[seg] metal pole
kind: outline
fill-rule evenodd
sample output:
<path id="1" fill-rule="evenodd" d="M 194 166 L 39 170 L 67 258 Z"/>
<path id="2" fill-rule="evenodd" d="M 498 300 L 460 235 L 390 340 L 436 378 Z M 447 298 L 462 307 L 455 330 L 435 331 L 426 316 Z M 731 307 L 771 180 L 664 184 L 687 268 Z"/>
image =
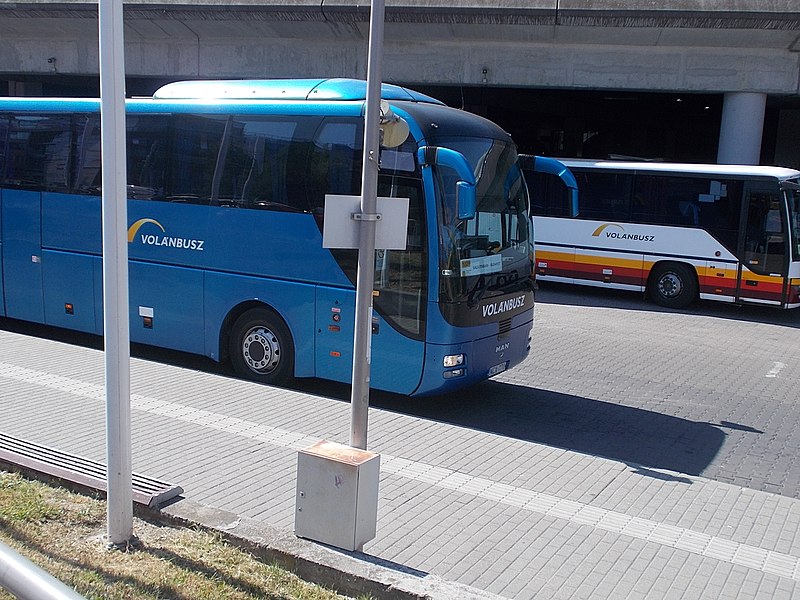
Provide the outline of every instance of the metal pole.
<path id="1" fill-rule="evenodd" d="M 366 450 L 369 398 L 371 350 L 372 312 L 375 260 L 375 240 L 379 155 L 381 75 L 384 17 L 384 0 L 372 0 L 371 4 L 366 96 L 364 146 L 362 178 L 361 212 L 359 230 L 359 248 L 356 293 L 352 386 L 351 395 L 351 425 L 350 446 Z"/>
<path id="2" fill-rule="evenodd" d="M 132 538 L 132 483 L 130 405 L 130 370 L 127 226 L 125 96 L 123 20 L 123 0 L 99 0 L 99 43 L 101 106 L 103 255 L 103 283 L 106 395 L 108 544 L 115 546 L 125 546 Z"/>
<path id="3" fill-rule="evenodd" d="M 5 544 L 0 541 L 0 586 L 16 598 L 23 600 L 85 600 L 85 598 L 69 587 Z"/>

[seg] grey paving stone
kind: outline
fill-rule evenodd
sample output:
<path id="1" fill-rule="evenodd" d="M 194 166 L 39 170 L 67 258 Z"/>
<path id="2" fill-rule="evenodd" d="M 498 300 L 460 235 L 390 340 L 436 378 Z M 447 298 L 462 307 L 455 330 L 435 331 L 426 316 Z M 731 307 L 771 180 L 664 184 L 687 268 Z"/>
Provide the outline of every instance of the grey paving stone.
<path id="1" fill-rule="evenodd" d="M 381 473 L 378 536 L 364 547 L 372 559 L 402 564 L 408 568 L 512 598 L 756 598 L 791 597 L 798 594 L 796 558 L 800 557 L 800 505 L 791 492 L 782 497 L 737 486 L 753 484 L 754 476 L 742 473 L 734 458 L 751 454 L 746 469 L 763 470 L 765 464 L 797 465 L 782 449 L 758 458 L 752 455 L 754 432 L 729 428 L 721 453 L 731 448 L 728 458 L 708 468 L 717 479 L 594 455 L 586 449 L 605 442 L 590 422 L 579 423 L 585 448 L 571 450 L 521 436 L 503 435 L 451 422 L 372 408 L 370 439 L 386 458 L 397 457 L 416 467 L 405 474 Z M 279 527 L 290 534 L 293 522 L 296 440 L 345 438 L 349 430 L 348 403 L 291 390 L 282 390 L 136 359 L 134 393 L 161 402 L 168 414 L 154 413 L 156 403 L 133 411 L 136 455 L 135 464 L 185 486 L 187 499 Z M 102 386 L 102 356 L 97 351 L 0 332 L 0 365 L 51 372 L 78 384 L 74 394 L 0 374 L 0 431 L 19 432 L 103 456 L 103 401 L 80 393 L 81 386 Z M 571 391 L 577 407 L 589 401 L 611 404 L 611 396 L 649 413 L 636 422 L 645 425 L 664 411 L 687 418 L 701 414 L 707 403 L 731 402 L 730 422 L 758 429 L 794 436 L 796 427 L 782 428 L 791 409 L 769 415 L 749 401 L 752 394 L 784 394 L 771 382 L 752 382 L 752 375 L 735 379 L 742 392 L 723 398 L 716 389 L 729 383 L 724 377 L 700 381 L 690 372 L 677 381 L 668 376 L 684 367 L 685 354 L 664 352 L 664 376 L 633 366 L 626 382 L 608 374 L 601 351 L 593 364 L 561 362 L 561 370 L 522 365 L 544 390 Z M 659 322 L 666 332 L 674 322 L 668 314 L 644 315 L 627 322 L 618 334 L 630 343 L 629 363 L 644 352 L 646 342 L 634 330 L 644 317 Z M 596 331 L 596 317 L 567 307 L 563 310 L 598 348 L 608 347 L 609 340 Z M 744 338 L 731 328 L 732 342 L 720 357 L 709 353 L 708 373 L 739 362 Z M 768 472 L 758 486 L 781 485 L 785 494 L 792 486 Z M 687 430 L 670 440 L 676 450 L 693 446 Z M 680 329 L 707 326 L 705 319 L 689 317 Z M 755 352 L 769 368 L 769 348 L 759 343 Z M 624 418 L 608 429 L 625 436 Z M 725 476 L 738 485 L 719 482 Z"/>

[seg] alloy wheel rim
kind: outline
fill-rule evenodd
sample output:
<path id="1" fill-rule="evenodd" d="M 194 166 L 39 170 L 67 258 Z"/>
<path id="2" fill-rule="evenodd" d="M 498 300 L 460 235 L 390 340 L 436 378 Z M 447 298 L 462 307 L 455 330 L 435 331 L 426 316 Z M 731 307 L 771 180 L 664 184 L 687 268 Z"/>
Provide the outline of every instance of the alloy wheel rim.
<path id="1" fill-rule="evenodd" d="M 242 355 L 247 366 L 252 370 L 257 373 L 263 374 L 272 372 L 277 368 L 280 358 L 280 344 L 276 335 L 270 330 L 263 326 L 251 328 L 244 337 L 242 344 Z"/>

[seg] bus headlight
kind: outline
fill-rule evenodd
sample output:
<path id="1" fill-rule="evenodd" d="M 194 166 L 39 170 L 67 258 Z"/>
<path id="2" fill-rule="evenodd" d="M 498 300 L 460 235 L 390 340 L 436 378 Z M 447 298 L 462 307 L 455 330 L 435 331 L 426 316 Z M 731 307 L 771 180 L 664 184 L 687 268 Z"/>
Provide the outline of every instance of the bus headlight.
<path id="1" fill-rule="evenodd" d="M 464 364 L 464 354 L 457 354 L 455 355 L 448 355 L 444 356 L 443 361 L 443 366 L 446 368 L 450 368 L 458 366 Z"/>

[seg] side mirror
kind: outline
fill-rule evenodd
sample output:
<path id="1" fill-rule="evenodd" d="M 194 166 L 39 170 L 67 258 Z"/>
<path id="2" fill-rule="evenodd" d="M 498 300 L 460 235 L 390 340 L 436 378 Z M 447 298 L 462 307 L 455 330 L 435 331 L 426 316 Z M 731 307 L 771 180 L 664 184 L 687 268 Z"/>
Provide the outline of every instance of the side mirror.
<path id="1" fill-rule="evenodd" d="M 456 185 L 457 210 L 458 218 L 462 220 L 468 220 L 475 217 L 476 209 L 476 195 L 475 186 L 459 180 Z"/>
<path id="2" fill-rule="evenodd" d="M 453 169 L 457 173 L 459 180 L 456 184 L 457 214 L 459 219 L 466 220 L 474 218 L 476 210 L 476 180 L 471 167 L 464 156 L 460 153 L 448 148 L 429 146 L 423 146 L 418 151 L 418 159 L 421 165 L 434 165 Z"/>

